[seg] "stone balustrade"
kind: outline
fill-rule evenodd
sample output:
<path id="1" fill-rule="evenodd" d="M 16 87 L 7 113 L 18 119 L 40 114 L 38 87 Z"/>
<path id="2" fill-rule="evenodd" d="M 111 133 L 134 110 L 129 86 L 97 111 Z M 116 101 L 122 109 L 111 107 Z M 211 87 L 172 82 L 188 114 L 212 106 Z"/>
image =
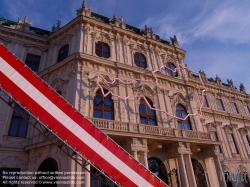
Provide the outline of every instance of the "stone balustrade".
<path id="1" fill-rule="evenodd" d="M 170 128 L 167 127 L 153 126 L 141 124 L 137 124 L 126 122 L 120 122 L 112 120 L 101 119 L 95 118 L 86 118 L 99 128 L 103 130 L 114 131 L 128 132 L 132 133 L 145 134 L 172 137 L 188 138 L 193 139 L 212 140 L 209 133 L 205 132 L 201 132 L 189 130 L 185 130 Z"/>

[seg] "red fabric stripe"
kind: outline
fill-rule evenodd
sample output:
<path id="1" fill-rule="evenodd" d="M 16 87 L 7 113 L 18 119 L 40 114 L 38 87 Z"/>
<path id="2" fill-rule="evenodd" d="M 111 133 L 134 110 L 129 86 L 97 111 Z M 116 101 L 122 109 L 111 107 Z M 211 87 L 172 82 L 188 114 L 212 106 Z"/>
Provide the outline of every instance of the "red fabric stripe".
<path id="1" fill-rule="evenodd" d="M 71 118 L 93 137 L 108 149 L 125 163 L 131 168 L 154 186 L 165 186 L 159 180 L 146 170 L 133 159 L 129 158 L 131 157 L 121 149 L 113 142 L 109 139 L 107 139 L 107 136 L 100 131 L 94 126 L 90 123 L 86 121 L 80 113 L 79 113 L 62 99 L 57 93 L 52 90 L 44 83 L 32 72 L 28 68 L 24 68 L 24 64 L 15 58 L 12 54 L 8 52 L 0 45 L 0 49 L 2 58 L 6 61 L 34 86 L 47 97 L 51 101 L 56 105 Z M 55 132 L 58 132 L 57 129 L 60 129 L 60 125 L 56 128 Z"/>

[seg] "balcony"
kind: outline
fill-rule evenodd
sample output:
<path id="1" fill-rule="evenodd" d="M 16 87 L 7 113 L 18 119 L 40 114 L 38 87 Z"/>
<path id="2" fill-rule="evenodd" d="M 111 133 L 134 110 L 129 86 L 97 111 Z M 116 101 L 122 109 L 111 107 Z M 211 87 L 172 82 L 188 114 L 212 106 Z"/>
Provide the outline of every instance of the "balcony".
<path id="1" fill-rule="evenodd" d="M 198 141 L 196 140 L 208 142 L 207 141 L 217 144 L 220 142 L 215 141 L 211 138 L 210 134 L 206 132 L 202 132 L 187 130 L 168 128 L 167 127 L 153 126 L 141 124 L 136 124 L 132 123 L 124 122 L 109 120 L 94 118 L 86 118 L 90 121 L 96 126 L 104 132 L 109 135 L 111 134 L 114 135 L 133 136 L 133 137 L 137 136 L 140 137 L 160 139 L 165 138 L 163 139 L 168 140 L 166 139 L 178 141 L 178 139 L 183 140 L 185 137 L 185 141 L 196 142 Z"/>

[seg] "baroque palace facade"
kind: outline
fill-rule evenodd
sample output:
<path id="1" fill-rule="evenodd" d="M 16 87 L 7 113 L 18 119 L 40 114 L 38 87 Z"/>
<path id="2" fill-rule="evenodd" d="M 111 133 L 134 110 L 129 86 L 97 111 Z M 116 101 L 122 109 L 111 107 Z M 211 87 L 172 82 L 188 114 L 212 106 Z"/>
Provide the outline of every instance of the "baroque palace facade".
<path id="1" fill-rule="evenodd" d="M 166 111 L 171 115 L 176 115 L 184 119 L 187 114 L 195 114 L 199 112 L 203 87 L 198 75 L 191 72 L 184 66 L 185 51 L 179 48 L 178 42 L 176 37 L 171 38 L 171 43 L 154 34 L 152 28 L 139 29 L 124 23 L 124 19 L 115 15 L 112 19 L 93 13 L 84 1 L 81 8 L 77 10 L 77 17 L 62 27 L 59 21 L 52 28 L 52 32 L 32 27 L 26 16 L 24 20 L 18 18 L 18 22 L 0 19 L 0 41 L 22 61 L 26 64 L 81 113 L 139 161 L 165 182 L 173 187 L 227 187 L 235 186 L 239 187 L 250 186 L 247 174 L 250 170 L 250 100 L 242 83 L 238 90 L 229 79 L 227 84 L 221 82 L 219 77 L 207 79 L 204 72 L 200 72 L 203 81 L 207 89 L 203 98 L 202 115 L 190 116 L 185 120 L 180 120 L 149 108 L 147 102 L 153 107 Z M 4 175 L 4 171 L 25 171 L 34 172 L 49 169 L 56 171 L 84 171 L 78 164 L 50 142 L 44 136 L 26 122 L 33 118 L 16 104 L 14 108 L 22 113 L 22 117 L 0 99 L 0 180 Z M 117 81 L 113 85 L 103 81 L 99 81 L 105 92 L 110 91 L 123 97 L 130 95 L 144 95 L 146 99 L 142 98 L 130 98 L 124 101 L 110 94 L 105 98 L 97 84 L 97 75 L 103 76 L 106 80 L 111 81 L 115 78 L 130 81 L 137 79 L 142 79 L 129 86 Z M 76 186 L 92 187 L 103 186 L 86 171 L 82 184 L 69 184 L 66 186 Z M 180 68 L 175 72 L 168 70 L 155 74 L 158 80 L 158 87 L 148 81 L 155 81 L 152 72 L 164 65 L 171 69 Z M 40 186 L 32 184 L 20 184 L 17 186 Z M 242 177 L 236 179 L 235 174 Z M 61 183 L 56 186 L 65 186 Z"/>

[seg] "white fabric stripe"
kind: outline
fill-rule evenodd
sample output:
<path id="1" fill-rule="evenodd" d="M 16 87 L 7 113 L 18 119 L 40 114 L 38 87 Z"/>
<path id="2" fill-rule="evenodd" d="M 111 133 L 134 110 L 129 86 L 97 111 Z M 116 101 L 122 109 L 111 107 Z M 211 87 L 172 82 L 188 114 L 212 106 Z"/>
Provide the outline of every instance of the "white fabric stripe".
<path id="1" fill-rule="evenodd" d="M 90 135 L 76 123 L 66 114 L 62 111 L 53 103 L 38 90 L 13 68 L 3 59 L 0 56 L 0 71 L 8 77 L 21 89 L 28 95 L 36 102 L 45 110 L 47 111 L 70 131 L 81 140 L 86 144 L 104 159 L 117 169 L 124 175 L 132 181 L 137 185 L 141 187 L 154 187 L 137 173 L 129 167 L 122 161 L 107 149 L 95 139 Z"/>

